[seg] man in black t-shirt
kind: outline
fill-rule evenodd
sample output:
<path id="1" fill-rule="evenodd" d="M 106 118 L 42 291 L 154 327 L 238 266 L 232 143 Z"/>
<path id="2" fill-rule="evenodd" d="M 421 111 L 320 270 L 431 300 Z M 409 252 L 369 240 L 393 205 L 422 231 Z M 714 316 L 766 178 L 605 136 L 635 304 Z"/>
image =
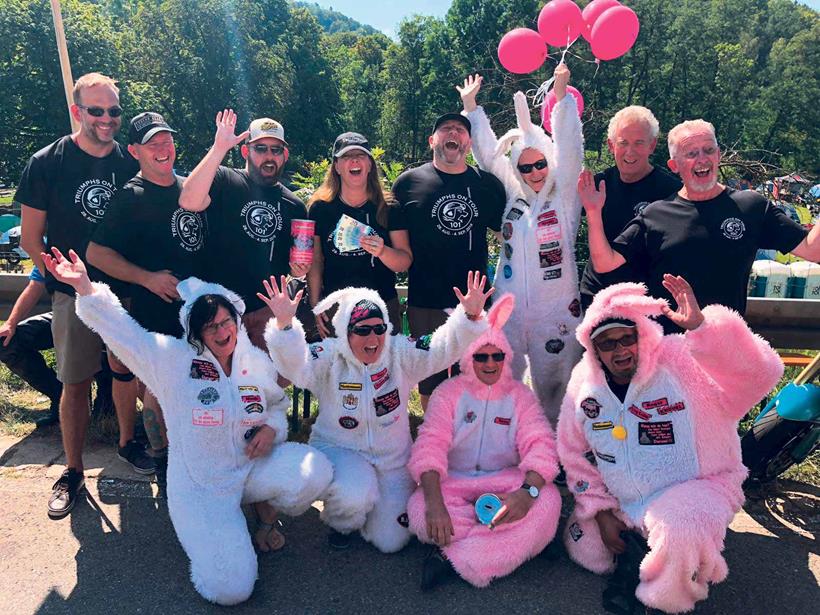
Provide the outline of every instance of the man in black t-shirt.
<path id="1" fill-rule="evenodd" d="M 118 188 L 138 171 L 136 161 L 113 139 L 121 125 L 118 89 L 114 80 L 98 73 L 90 73 L 79 78 L 75 84 L 70 112 L 80 125 L 79 131 L 61 138 L 36 153 L 24 169 L 15 198 L 22 206 L 22 246 L 40 270 L 46 272 L 40 254 L 47 250 L 43 237 L 48 234 L 48 249 L 57 248 L 66 256 L 71 249 L 83 257 L 90 236 L 104 216 L 109 201 Z M 73 289 L 55 281 L 48 273 L 45 284 L 52 295 L 53 318 L 52 325 L 58 376 L 63 385 L 60 407 L 63 442 L 66 455 L 66 470 L 54 486 L 48 509 L 51 518 L 60 518 L 69 513 L 75 504 L 77 493 L 84 485 L 82 451 L 89 418 L 88 401 L 92 377 L 99 370 L 102 345 L 100 338 L 83 324 L 75 314 Z M 136 382 L 126 368 L 109 354 L 114 379 L 113 394 L 120 431 L 120 453 L 140 473 L 153 473 L 153 464 L 133 438 L 136 409 Z M 111 282 L 98 271 L 90 270 L 91 279 Z"/>
<path id="2" fill-rule="evenodd" d="M 607 193 L 596 191 L 591 175 L 586 171 L 579 181 L 579 193 L 589 219 L 590 256 L 596 271 L 610 271 L 625 262 L 640 263 L 646 272 L 646 281 L 650 295 L 671 298 L 662 285 L 663 273 L 682 276 L 690 282 L 700 302 L 706 304 L 718 303 L 732 308 L 743 314 L 745 310 L 748 278 L 757 249 L 776 249 L 816 262 L 820 259 L 820 224 L 808 232 L 756 192 L 731 190 L 718 182 L 720 154 L 712 124 L 701 120 L 683 122 L 671 130 L 668 136 L 670 155 L 669 168 L 681 176 L 683 187 L 672 198 L 655 202 L 646 207 L 610 245 L 603 231 L 601 211 Z M 663 323 L 667 333 L 679 330 L 667 319 Z"/>
<path id="3" fill-rule="evenodd" d="M 615 166 L 595 175 L 595 185 L 605 182 L 606 202 L 602 213 L 604 233 L 611 243 L 633 218 L 638 215 L 651 202 L 668 197 L 681 188 L 681 181 L 660 167 L 651 163 L 650 158 L 656 147 L 659 125 L 657 120 L 649 109 L 636 105 L 623 108 L 610 119 L 608 130 L 607 145 L 615 160 Z M 629 262 L 608 273 L 596 273 L 591 262 L 587 262 L 580 284 L 581 302 L 584 310 L 590 306 L 593 296 L 600 290 L 615 283 L 643 280 L 643 273 L 635 270 Z"/>
<path id="4" fill-rule="evenodd" d="M 446 320 L 445 309 L 456 307 L 456 300 L 451 288 L 461 287 L 469 271 L 487 272 L 487 229 L 499 232 L 506 199 L 504 187 L 494 175 L 467 165 L 465 159 L 471 147 L 470 122 L 465 116 L 448 112 L 437 119 L 428 142 L 433 152 L 433 161 L 405 172 L 393 184 L 392 192 L 399 204 L 390 210 L 389 231 L 408 230 L 413 260 L 409 270 L 407 310 L 411 333 L 415 338 L 429 334 Z M 425 408 L 430 395 L 436 386 L 446 378 L 446 370 L 419 383 L 422 404 Z"/>
<path id="5" fill-rule="evenodd" d="M 265 350 L 263 329 L 271 313 L 255 295 L 262 290 L 262 280 L 290 273 L 295 277 L 303 277 L 310 265 L 289 262 L 291 219 L 307 219 L 306 206 L 279 181 L 289 154 L 282 124 L 268 118 L 253 120 L 248 131 L 235 136 L 236 114 L 229 108 L 216 116 L 217 128 L 213 146 L 184 183 L 179 203 L 183 209 L 194 212 L 207 211 L 207 220 L 210 231 L 205 258 L 206 262 L 205 279 L 222 285 L 242 296 L 247 309 L 242 321 L 253 344 Z M 247 138 L 240 151 L 246 160 L 246 169 L 240 170 L 219 166 L 226 154 Z"/>

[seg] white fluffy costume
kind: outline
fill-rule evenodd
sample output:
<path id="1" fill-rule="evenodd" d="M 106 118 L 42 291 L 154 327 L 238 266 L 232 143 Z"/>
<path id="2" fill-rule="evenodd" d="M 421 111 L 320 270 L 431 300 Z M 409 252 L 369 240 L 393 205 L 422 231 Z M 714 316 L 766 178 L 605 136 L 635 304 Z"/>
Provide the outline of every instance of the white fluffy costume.
<path id="1" fill-rule="evenodd" d="M 614 570 L 613 556 L 602 542 L 595 516 L 599 511 L 611 510 L 629 526 L 644 535 L 651 549 L 641 563 L 636 597 L 647 606 L 674 613 L 687 611 L 708 595 L 708 584 L 723 581 L 729 572 L 722 553 L 726 529 L 744 500 L 741 486 L 747 472 L 742 463 L 736 426 L 743 414 L 776 384 L 783 370 L 782 361 L 765 341 L 750 331 L 738 313 L 717 304 L 703 308 L 704 321 L 697 329 L 681 334 L 664 336 L 660 325 L 648 317 L 659 315 L 665 301 L 647 297 L 644 285 L 623 282 L 598 292 L 576 334 L 587 351 L 572 374 L 558 425 L 558 450 L 576 506 L 567 524 L 565 542 L 570 558 L 596 574 Z M 613 317 L 635 321 L 638 332 L 638 366 L 623 403 L 611 392 L 589 336 L 596 324 Z M 615 438 L 619 425 L 627 431 L 624 439 Z"/>
<path id="2" fill-rule="evenodd" d="M 77 298 L 77 314 L 155 394 L 164 411 L 169 443 L 168 476 L 168 508 L 175 531 L 191 563 L 191 577 L 197 591 L 206 599 L 225 605 L 241 603 L 251 595 L 257 575 L 257 560 L 240 504 L 266 501 L 279 510 L 293 515 L 302 513 L 326 489 L 332 478 L 332 465 L 323 455 L 307 445 L 284 442 L 287 435 L 286 409 L 289 401 L 277 383 L 277 374 L 268 356 L 252 345 L 240 323 L 229 377 L 207 348 L 200 354 L 185 340 L 146 331 L 130 317 L 107 286 L 95 283 L 93 294 Z M 241 316 L 245 307 L 240 298 L 223 287 L 192 278 L 180 282 L 177 288 L 184 303 L 179 315 L 186 335 L 190 310 L 196 299 L 205 294 L 219 294 L 229 299 Z M 266 423 L 276 430 L 276 441 L 270 455 L 250 460 L 245 453 L 247 431 Z"/>
<path id="3" fill-rule="evenodd" d="M 513 310 L 513 295 L 504 295 L 487 313 L 491 329 L 469 345 L 461 359 L 461 374 L 439 386 L 433 394 L 417 439 L 413 446 L 408 467 L 414 480 L 420 482 L 422 473 L 433 470 L 440 475 L 442 495 L 454 528 L 453 542 L 442 549 L 460 576 L 475 586 L 485 587 L 494 579 L 508 575 L 526 561 L 541 552 L 554 537 L 561 509 L 561 497 L 552 482 L 558 471 L 555 437 L 535 395 L 526 385 L 513 379 L 505 360 L 499 381 L 491 386 L 482 383 L 474 373 L 472 354 L 486 344 L 492 344 L 511 357 L 512 350 L 501 329 Z M 484 493 L 505 494 L 520 488 L 528 471 L 536 471 L 546 482 L 526 516 L 517 522 L 499 525 L 493 531 L 477 521 L 474 506 L 476 499 Z M 424 542 L 432 542 L 426 532 L 426 506 L 423 491 L 420 486 L 407 502 L 411 530 Z"/>
<path id="4" fill-rule="evenodd" d="M 582 130 L 574 97 L 570 93 L 553 108 L 551 119 L 555 142 L 532 122 L 525 94 L 518 92 L 513 96 L 519 128 L 511 130 L 498 142 L 482 106 L 466 114 L 472 125 L 472 151 L 480 167 L 495 174 L 504 184 L 508 200 L 502 220 L 502 235 L 504 239 L 494 282 L 498 292 L 515 294 L 517 307 L 504 330 L 515 353 L 513 376 L 520 380 L 524 373 L 528 356 L 533 385 L 549 420 L 556 422 L 569 374 L 583 351 L 573 336 L 581 314 L 575 253 L 575 241 L 580 219 L 581 206 L 577 194 L 577 182 L 584 156 Z M 541 191 L 536 193 L 525 183 L 516 165 L 522 152 L 529 147 L 541 152 L 549 163 L 549 174 Z"/>
<path id="5" fill-rule="evenodd" d="M 446 322 L 432 334 L 415 340 L 401 335 L 391 336 L 392 325 L 386 320 L 388 329 L 378 361 L 366 366 L 353 355 L 346 335 L 354 306 L 361 300 L 368 300 L 380 308 L 386 319 L 387 309 L 379 295 L 370 289 L 348 288 L 330 294 L 313 309 L 317 315 L 338 303 L 339 307 L 333 319 L 333 326 L 340 336 L 307 346 L 301 323 L 294 318 L 292 330 L 279 330 L 274 320 L 268 323 L 265 336 L 273 360 L 282 375 L 298 386 L 310 390 L 318 399 L 319 411 L 309 442 L 326 455 L 334 465 L 334 480 L 323 497 L 322 521 L 343 534 L 360 529 L 361 536 L 385 553 L 399 551 L 410 539 L 406 514 L 407 499 L 415 486 L 406 468 L 411 444 L 407 407 L 410 391 L 422 379 L 449 366 L 458 359 L 462 350 L 487 329 L 486 318 L 470 322 L 461 306 L 456 307 Z"/>

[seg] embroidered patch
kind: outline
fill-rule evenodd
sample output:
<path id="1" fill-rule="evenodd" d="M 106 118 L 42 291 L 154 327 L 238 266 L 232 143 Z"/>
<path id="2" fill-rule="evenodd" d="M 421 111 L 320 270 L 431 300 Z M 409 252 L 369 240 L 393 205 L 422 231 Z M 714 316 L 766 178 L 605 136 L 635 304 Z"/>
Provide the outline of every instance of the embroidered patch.
<path id="1" fill-rule="evenodd" d="M 656 412 L 660 415 L 664 415 L 684 410 L 686 405 L 681 401 L 670 405 L 658 408 Z"/>
<path id="2" fill-rule="evenodd" d="M 339 385 L 339 390 L 356 391 L 361 391 L 364 386 L 360 383 L 354 383 L 340 382 Z"/>
<path id="3" fill-rule="evenodd" d="M 557 266 L 562 263 L 562 250 L 559 248 L 539 252 L 539 260 L 541 268 L 545 268 Z"/>
<path id="4" fill-rule="evenodd" d="M 539 251 L 543 251 L 558 248 L 560 244 L 559 243 L 558 241 L 550 241 L 552 242 L 545 243 L 541 243 L 539 246 Z"/>
<path id="5" fill-rule="evenodd" d="M 587 450 L 584 454 L 585 459 L 593 466 L 597 466 L 597 463 L 594 452 L 591 450 Z"/>
<path id="6" fill-rule="evenodd" d="M 561 352 L 564 348 L 565 344 L 562 340 L 555 338 L 556 339 L 551 339 L 546 342 L 545 347 L 546 352 L 553 354 L 557 354 Z"/>
<path id="7" fill-rule="evenodd" d="M 545 270 L 543 274 L 542 280 L 551 280 L 558 279 L 562 277 L 562 273 L 560 267 L 559 269 Z"/>
<path id="8" fill-rule="evenodd" d="M 427 351 L 430 349 L 432 334 L 427 334 L 418 338 L 415 345 L 416 348 Z"/>
<path id="9" fill-rule="evenodd" d="M 558 327 L 559 334 L 562 336 L 566 336 L 569 334 L 569 330 L 566 324 L 559 324 Z"/>
<path id="10" fill-rule="evenodd" d="M 342 396 L 342 404 L 345 409 L 349 411 L 353 411 L 358 407 L 359 401 L 359 397 L 351 393 L 349 393 Z"/>
<path id="11" fill-rule="evenodd" d="M 577 522 L 573 522 L 568 529 L 570 536 L 574 542 L 578 542 L 582 537 L 584 533 Z"/>
<path id="12" fill-rule="evenodd" d="M 506 258 L 509 259 L 512 257 L 513 251 L 513 246 L 509 243 L 504 242 L 504 253 Z"/>
<path id="13" fill-rule="evenodd" d="M 374 386 L 377 390 L 383 386 L 389 379 L 388 368 L 384 368 L 376 373 L 370 375 L 370 379 Z"/>
<path id="14" fill-rule="evenodd" d="M 641 404 L 644 409 L 649 410 L 669 405 L 666 397 L 658 399 L 644 402 Z"/>
<path id="15" fill-rule="evenodd" d="M 216 402 L 220 397 L 218 391 L 213 387 L 207 387 L 201 390 L 198 395 L 197 398 L 199 402 L 205 405 L 210 405 Z"/>
<path id="16" fill-rule="evenodd" d="M 223 426 L 224 409 L 192 409 L 192 424 L 197 426 L 210 427 Z"/>
<path id="17" fill-rule="evenodd" d="M 218 371 L 214 364 L 206 360 L 194 359 L 191 364 L 190 369 L 190 377 L 193 379 L 200 379 L 212 381 L 218 381 L 220 378 Z"/>
<path id="18" fill-rule="evenodd" d="M 662 421 L 660 422 L 642 422 L 638 423 L 639 431 L 639 436 L 638 440 L 641 445 L 670 445 L 675 443 L 672 421 Z"/>
<path id="19" fill-rule="evenodd" d="M 468 410 L 464 417 L 464 422 L 469 423 L 473 423 L 476 419 L 476 413 L 471 410 Z"/>
<path id="20" fill-rule="evenodd" d="M 244 427 L 262 425 L 262 419 L 258 418 L 244 418 L 240 420 L 240 425 Z"/>
<path id="21" fill-rule="evenodd" d="M 588 489 L 589 485 L 590 484 L 586 481 L 580 480 L 576 482 L 574 486 L 574 490 L 578 493 L 583 493 Z"/>
<path id="22" fill-rule="evenodd" d="M 558 242 L 562 237 L 561 227 L 557 225 L 557 219 L 556 221 L 547 223 L 550 226 L 542 226 L 542 223 L 539 223 L 539 228 L 536 229 L 536 239 L 537 243 L 542 244 L 553 242 Z"/>
<path id="23" fill-rule="evenodd" d="M 537 220 L 538 225 L 541 226 L 547 224 L 557 224 L 558 220 L 556 211 L 551 209 L 543 212 L 538 215 Z"/>
<path id="24" fill-rule="evenodd" d="M 388 414 L 396 409 L 400 406 L 400 398 L 398 389 L 396 389 L 374 399 L 375 412 L 377 417 L 380 417 Z"/>
<path id="25" fill-rule="evenodd" d="M 613 429 L 614 425 L 612 421 L 606 421 L 602 422 L 596 422 L 592 423 L 592 429 L 596 431 L 601 430 L 606 430 Z"/>
<path id="26" fill-rule="evenodd" d="M 317 343 L 318 344 L 313 344 L 309 345 L 309 349 L 311 356 L 313 360 L 317 360 L 321 354 L 324 350 L 323 346 Z"/>
<path id="27" fill-rule="evenodd" d="M 633 404 L 628 408 L 629 412 L 643 420 L 651 420 L 651 415 L 643 410 L 640 409 Z"/>
<path id="28" fill-rule="evenodd" d="M 502 235 L 505 240 L 509 241 L 513 234 L 513 226 L 511 222 L 505 222 L 502 226 Z"/>
<path id="29" fill-rule="evenodd" d="M 339 424 L 345 429 L 351 430 L 356 428 L 360 422 L 353 417 L 347 416 L 343 416 L 339 418 Z"/>
<path id="30" fill-rule="evenodd" d="M 579 299 L 575 298 L 568 307 L 568 309 L 572 316 L 576 317 L 580 317 L 581 311 L 581 307 Z"/>
<path id="31" fill-rule="evenodd" d="M 249 385 L 242 385 L 237 388 L 241 392 L 254 392 L 258 393 L 259 391 L 258 387 L 257 386 Z"/>
<path id="32" fill-rule="evenodd" d="M 600 413 L 601 405 L 595 398 L 589 397 L 581 402 L 580 406 L 584 413 L 587 417 L 593 419 L 598 417 Z"/>
<path id="33" fill-rule="evenodd" d="M 408 514 L 405 512 L 401 514 L 396 519 L 398 524 L 405 528 L 409 528 L 409 519 Z"/>
<path id="34" fill-rule="evenodd" d="M 495 417 L 493 422 L 498 425 L 507 426 L 511 425 L 511 419 L 512 418 L 496 416 L 498 417 Z"/>
<path id="35" fill-rule="evenodd" d="M 241 395 L 241 401 L 246 404 L 253 403 L 261 403 L 262 400 L 260 395 L 254 394 L 249 394 L 247 395 Z"/>
<path id="36" fill-rule="evenodd" d="M 596 451 L 595 450 L 595 454 L 597 458 L 612 464 L 616 463 L 615 457 L 612 455 L 603 453 Z"/>
<path id="37" fill-rule="evenodd" d="M 505 217 L 505 219 L 510 220 L 516 220 L 520 218 L 523 214 L 523 210 L 515 207 L 512 207 Z"/>
<path id="38" fill-rule="evenodd" d="M 512 276 L 512 270 L 511 266 L 507 264 L 508 265 L 504 265 L 503 270 L 503 274 L 505 279 L 510 279 Z"/>
<path id="39" fill-rule="evenodd" d="M 247 405 L 246 405 L 244 409 L 246 413 L 250 414 L 253 413 L 262 413 L 264 409 L 261 403 L 252 403 Z"/>

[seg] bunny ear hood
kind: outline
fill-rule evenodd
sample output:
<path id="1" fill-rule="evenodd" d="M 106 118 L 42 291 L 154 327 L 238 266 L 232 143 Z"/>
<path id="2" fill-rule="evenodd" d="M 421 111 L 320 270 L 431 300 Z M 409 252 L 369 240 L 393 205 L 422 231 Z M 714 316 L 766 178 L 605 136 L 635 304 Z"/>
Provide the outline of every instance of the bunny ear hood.
<path id="1" fill-rule="evenodd" d="M 245 313 L 245 305 L 243 301 L 237 294 L 218 284 L 207 282 L 195 277 L 191 277 L 179 282 L 176 287 L 182 301 L 183 305 L 180 310 L 179 320 L 187 336 L 189 328 L 189 315 L 194 303 L 202 296 L 211 294 L 216 295 L 220 295 L 228 299 L 233 305 L 240 317 Z"/>
<path id="2" fill-rule="evenodd" d="M 462 355 L 459 364 L 462 375 L 470 379 L 480 386 L 487 386 L 480 383 L 476 377 L 472 365 L 472 356 L 478 349 L 487 344 L 492 344 L 504 352 L 506 356 L 501 378 L 502 381 L 512 379 L 511 370 L 511 363 L 513 356 L 513 351 L 502 329 L 512 314 L 515 304 L 515 298 L 513 294 L 507 293 L 494 301 L 486 316 L 489 326 L 488 330 L 477 339 L 470 344 Z"/>

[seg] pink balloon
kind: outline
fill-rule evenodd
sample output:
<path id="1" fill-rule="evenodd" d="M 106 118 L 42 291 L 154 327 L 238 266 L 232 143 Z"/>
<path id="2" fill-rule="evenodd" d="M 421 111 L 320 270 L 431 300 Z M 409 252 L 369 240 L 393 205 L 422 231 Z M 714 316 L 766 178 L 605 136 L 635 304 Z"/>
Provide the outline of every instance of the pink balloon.
<path id="1" fill-rule="evenodd" d="M 591 42 L 591 30 L 594 24 L 603 12 L 610 8 L 622 5 L 618 0 L 593 0 L 583 9 L 582 16 L 585 25 L 582 31 L 582 36 L 589 42 Z"/>
<path id="2" fill-rule="evenodd" d="M 543 127 L 547 132 L 552 133 L 551 124 L 551 114 L 554 107 L 558 102 L 554 90 L 550 90 L 542 106 L 541 118 Z M 579 90 L 572 86 L 567 86 L 567 94 L 572 95 L 575 99 L 579 117 L 581 117 L 584 109 L 584 100 Z"/>
<path id="3" fill-rule="evenodd" d="M 538 32 L 527 28 L 515 28 L 503 36 L 498 47 L 498 58 L 504 68 L 511 72 L 520 74 L 529 73 L 539 68 L 547 57 L 547 47 Z"/>
<path id="4" fill-rule="evenodd" d="M 571 0 L 551 0 L 542 8 L 537 22 L 540 35 L 548 44 L 557 47 L 564 47 L 576 40 L 582 32 L 584 24 L 580 8 Z"/>
<path id="5" fill-rule="evenodd" d="M 603 12 L 596 21 L 591 31 L 590 40 L 593 55 L 600 60 L 610 60 L 620 57 L 630 50 L 636 41 L 640 27 L 638 17 L 632 9 L 624 6 L 610 8 Z"/>

